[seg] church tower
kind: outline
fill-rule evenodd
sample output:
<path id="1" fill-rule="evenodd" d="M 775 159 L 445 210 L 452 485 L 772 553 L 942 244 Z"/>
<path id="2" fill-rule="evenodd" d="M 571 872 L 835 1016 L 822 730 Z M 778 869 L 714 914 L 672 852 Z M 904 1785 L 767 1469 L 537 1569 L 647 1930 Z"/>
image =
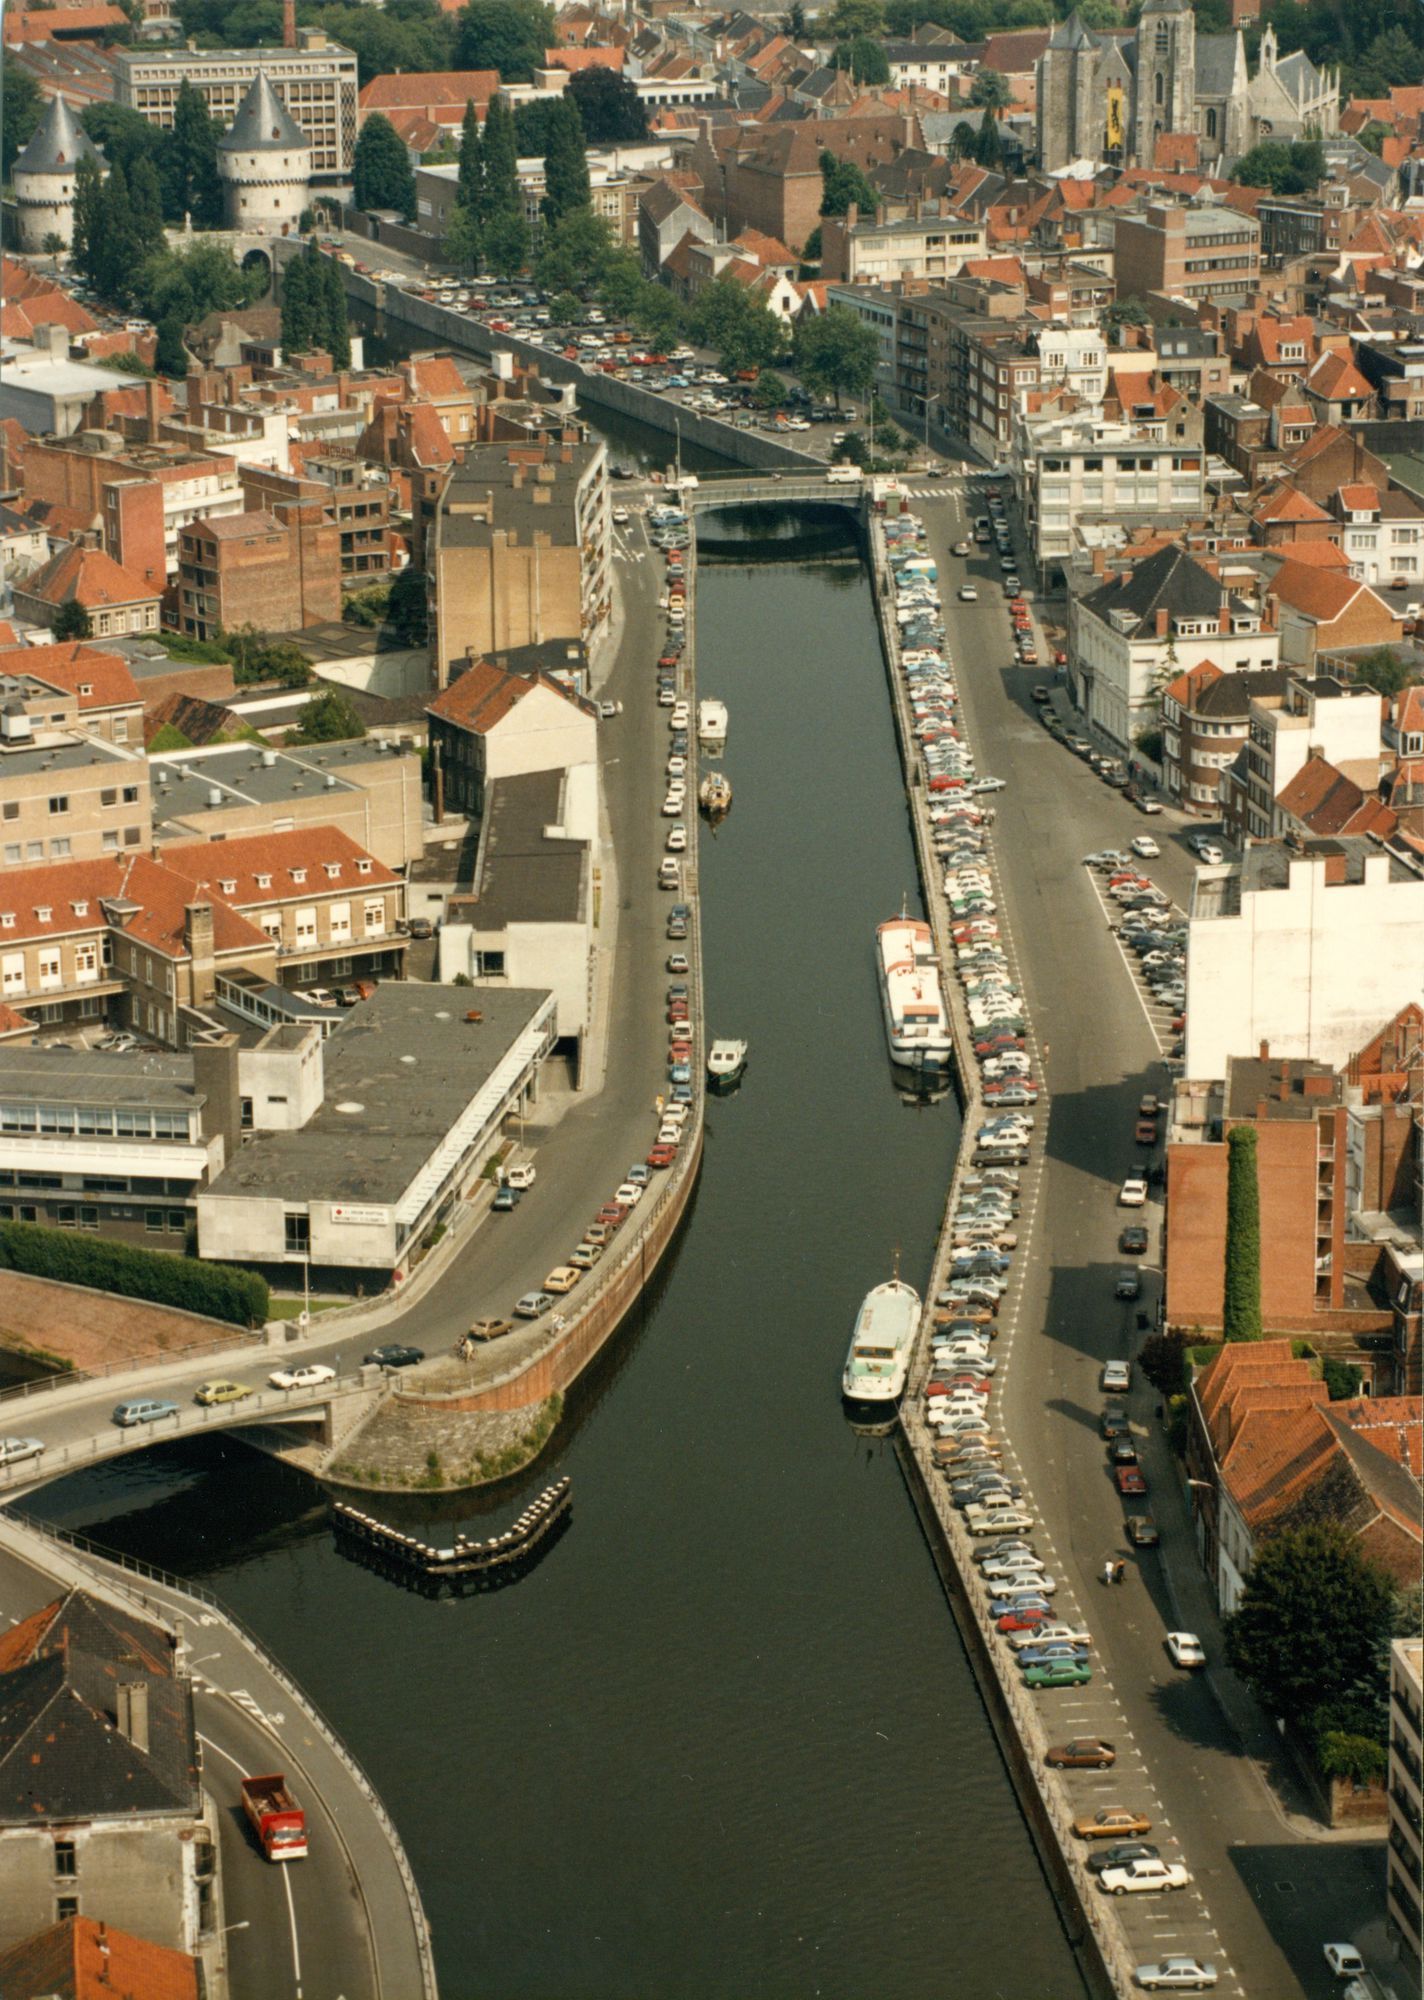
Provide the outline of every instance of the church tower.
<path id="1" fill-rule="evenodd" d="M 1195 18 L 1189 0 L 1146 0 L 1137 27 L 1134 135 L 1133 153 L 1138 164 L 1151 165 L 1157 138 L 1167 132 L 1192 132 L 1195 128 Z"/>

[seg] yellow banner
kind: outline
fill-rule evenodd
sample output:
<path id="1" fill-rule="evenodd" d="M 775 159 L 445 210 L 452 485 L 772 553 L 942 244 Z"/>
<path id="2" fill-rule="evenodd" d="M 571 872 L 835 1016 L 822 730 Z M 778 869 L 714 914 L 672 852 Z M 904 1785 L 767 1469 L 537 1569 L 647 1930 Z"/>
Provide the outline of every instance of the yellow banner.
<path id="1" fill-rule="evenodd" d="M 1123 113 L 1123 90 L 1119 84 L 1107 89 L 1106 145 L 1109 150 L 1122 148 L 1125 139 Z"/>

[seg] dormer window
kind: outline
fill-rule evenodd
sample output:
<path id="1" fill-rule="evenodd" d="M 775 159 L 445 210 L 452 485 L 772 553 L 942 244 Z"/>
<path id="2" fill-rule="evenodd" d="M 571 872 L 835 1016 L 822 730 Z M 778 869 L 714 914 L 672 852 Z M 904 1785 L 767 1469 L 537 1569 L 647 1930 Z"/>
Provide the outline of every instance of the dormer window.
<path id="1" fill-rule="evenodd" d="M 257 887 L 262 890 L 270 889 L 272 885 L 272 878 L 270 874 L 258 874 L 255 879 Z"/>
<path id="2" fill-rule="evenodd" d="M 74 915 L 78 918 L 88 917 L 89 905 L 87 900 L 72 902 L 71 907 Z"/>
<path id="3" fill-rule="evenodd" d="M 305 884 L 308 870 L 304 867 L 291 869 L 291 876 L 294 884 L 300 886 Z"/>
<path id="4" fill-rule="evenodd" d="M 92 683 L 80 683 L 78 690 L 81 697 L 91 697 L 94 691 Z"/>
<path id="5" fill-rule="evenodd" d="M 341 867 L 340 863 L 328 862 L 324 866 L 326 876 L 328 880 L 336 881 L 340 879 Z"/>
<path id="6" fill-rule="evenodd" d="M 220 880 L 219 885 L 220 892 L 225 896 L 230 896 L 236 894 L 237 884 L 234 878 Z"/>
<path id="7" fill-rule="evenodd" d="M 39 922 L 46 924 L 52 920 L 52 906 L 36 906 L 36 916 Z"/>
<path id="8" fill-rule="evenodd" d="M 372 865 L 369 859 L 363 859 L 357 861 L 357 869 L 359 874 L 364 875 L 370 875 Z"/>
<path id="9" fill-rule="evenodd" d="M 0 914 L 0 928 L 9 929 L 14 929 L 16 920 L 14 912 L 4 912 Z"/>

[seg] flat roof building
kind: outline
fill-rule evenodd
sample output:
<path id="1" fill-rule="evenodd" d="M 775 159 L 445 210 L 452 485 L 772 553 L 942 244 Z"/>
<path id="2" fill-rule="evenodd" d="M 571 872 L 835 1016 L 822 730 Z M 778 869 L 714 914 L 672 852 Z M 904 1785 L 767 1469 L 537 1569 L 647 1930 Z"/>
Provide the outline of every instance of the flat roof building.
<path id="1" fill-rule="evenodd" d="M 356 54 L 309 28 L 295 49 L 275 45 L 251 49 L 116 49 L 110 53 L 115 73 L 115 101 L 164 130 L 171 129 L 179 89 L 185 80 L 199 92 L 219 127 L 231 126 L 252 84 L 261 72 L 311 145 L 313 181 L 318 184 L 345 179 L 351 174 L 357 132 L 358 82 Z"/>

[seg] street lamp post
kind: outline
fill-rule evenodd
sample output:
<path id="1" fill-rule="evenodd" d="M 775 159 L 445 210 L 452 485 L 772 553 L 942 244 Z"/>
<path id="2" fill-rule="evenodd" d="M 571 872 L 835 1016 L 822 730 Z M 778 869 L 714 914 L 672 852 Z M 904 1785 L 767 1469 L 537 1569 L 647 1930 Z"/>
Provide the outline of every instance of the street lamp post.
<path id="1" fill-rule="evenodd" d="M 927 396 L 924 400 L 923 408 L 924 422 L 924 440 L 927 458 L 930 453 L 930 411 L 942 398 L 937 392 L 934 396 Z"/>

